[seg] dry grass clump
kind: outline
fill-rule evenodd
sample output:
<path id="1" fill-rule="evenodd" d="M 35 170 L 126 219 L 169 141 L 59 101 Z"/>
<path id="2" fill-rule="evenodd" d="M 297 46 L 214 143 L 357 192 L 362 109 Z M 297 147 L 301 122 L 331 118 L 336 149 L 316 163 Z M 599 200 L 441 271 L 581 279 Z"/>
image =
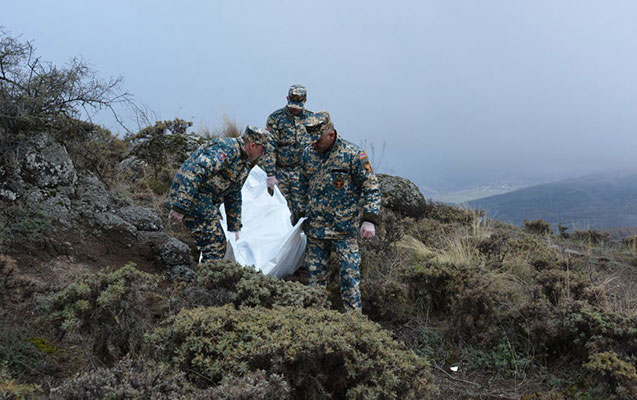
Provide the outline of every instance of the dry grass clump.
<path id="1" fill-rule="evenodd" d="M 217 137 L 240 137 L 244 131 L 239 127 L 239 123 L 228 115 L 223 113 L 222 119 L 223 123 L 220 128 L 212 129 L 204 125 L 199 126 L 197 130 L 197 135 L 207 140 Z"/>

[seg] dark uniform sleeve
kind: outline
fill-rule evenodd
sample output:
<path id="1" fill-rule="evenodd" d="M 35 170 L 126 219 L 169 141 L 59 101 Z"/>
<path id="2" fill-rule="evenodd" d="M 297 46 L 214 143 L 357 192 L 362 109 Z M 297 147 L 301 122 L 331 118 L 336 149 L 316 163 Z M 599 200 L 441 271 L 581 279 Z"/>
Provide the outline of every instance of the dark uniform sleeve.
<path id="1" fill-rule="evenodd" d="M 363 202 L 363 213 L 362 220 L 378 224 L 381 200 L 381 194 L 379 184 L 377 178 L 373 173 L 371 164 L 365 152 L 360 151 L 353 161 L 353 177 L 355 182 L 362 192 Z"/>
<path id="2" fill-rule="evenodd" d="M 266 129 L 270 132 L 268 145 L 264 157 L 260 160 L 259 164 L 268 176 L 275 176 L 276 155 L 276 151 L 275 151 L 277 143 L 276 138 L 276 132 L 277 128 L 276 121 L 272 113 L 268 118 L 266 122 Z"/>
<path id="3" fill-rule="evenodd" d="M 299 186 L 299 214 L 300 212 L 299 218 L 307 216 L 309 182 L 307 149 L 305 149 L 301 156 L 300 163 Z"/>
<path id="4" fill-rule="evenodd" d="M 227 220 L 227 227 L 228 231 L 240 231 L 242 226 L 241 221 L 242 199 L 241 190 L 241 186 L 239 189 L 228 194 L 224 197 L 224 202 Z"/>
<path id="5" fill-rule="evenodd" d="M 197 150 L 191 157 L 184 162 L 172 182 L 167 203 L 168 207 L 187 215 L 192 208 L 193 201 L 200 189 L 207 176 L 217 173 L 221 170 L 223 163 L 203 150 Z"/>

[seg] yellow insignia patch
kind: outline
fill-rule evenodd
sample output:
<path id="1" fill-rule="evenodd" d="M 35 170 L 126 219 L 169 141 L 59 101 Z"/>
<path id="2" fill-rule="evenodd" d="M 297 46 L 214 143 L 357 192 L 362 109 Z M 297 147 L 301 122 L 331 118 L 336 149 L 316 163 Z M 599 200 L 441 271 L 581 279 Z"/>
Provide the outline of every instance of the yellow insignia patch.
<path id="1" fill-rule="evenodd" d="M 344 179 L 341 177 L 339 177 L 334 180 L 334 187 L 338 189 L 341 189 L 344 185 Z"/>

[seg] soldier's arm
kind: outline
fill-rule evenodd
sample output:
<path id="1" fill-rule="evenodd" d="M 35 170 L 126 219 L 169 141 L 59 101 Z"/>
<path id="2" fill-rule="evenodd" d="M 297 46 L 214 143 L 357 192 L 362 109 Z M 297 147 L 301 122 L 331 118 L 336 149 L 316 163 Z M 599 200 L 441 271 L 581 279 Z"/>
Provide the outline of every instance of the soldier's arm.
<path id="1" fill-rule="evenodd" d="M 371 222 L 377 224 L 379 220 L 379 216 L 381 200 L 381 194 L 379 184 L 377 178 L 373 173 L 371 164 L 365 152 L 360 151 L 355 157 L 352 163 L 353 175 L 354 180 L 362 192 L 363 202 L 363 215 L 362 220 Z"/>
<path id="2" fill-rule="evenodd" d="M 309 186 L 308 163 L 308 156 L 307 151 L 304 150 L 301 156 L 300 165 L 299 185 L 299 189 L 300 213 L 299 217 L 303 217 L 307 215 L 308 195 Z"/>
<path id="3" fill-rule="evenodd" d="M 239 188 L 240 189 L 228 194 L 224 198 L 224 202 L 226 214 L 227 222 L 227 227 L 228 231 L 233 231 L 237 232 L 241 230 L 242 225 L 241 220 L 242 201 L 241 188 L 241 184 Z"/>
<path id="4" fill-rule="evenodd" d="M 271 114 L 266 121 L 266 130 L 270 132 L 269 139 L 268 147 L 266 153 L 260 162 L 260 165 L 264 170 L 268 176 L 275 176 L 276 168 L 276 149 L 277 145 L 276 130 L 276 124 L 275 120 Z"/>

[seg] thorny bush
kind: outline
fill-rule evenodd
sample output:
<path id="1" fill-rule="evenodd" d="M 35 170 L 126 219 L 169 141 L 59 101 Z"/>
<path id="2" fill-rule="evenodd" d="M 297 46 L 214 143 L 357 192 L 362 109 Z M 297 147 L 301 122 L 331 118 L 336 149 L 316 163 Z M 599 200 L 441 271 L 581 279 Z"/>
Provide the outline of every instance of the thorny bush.
<path id="1" fill-rule="evenodd" d="M 63 332 L 76 332 L 92 342 L 93 354 L 102 361 L 108 364 L 140 347 L 143 335 L 150 325 L 155 316 L 153 310 L 162 303 L 157 301 L 158 293 L 156 289 L 159 278 L 136 269 L 134 264 L 128 264 L 121 269 L 108 273 L 100 273 L 83 276 L 51 297 L 48 307 L 54 324 Z"/>
<path id="2" fill-rule="evenodd" d="M 167 320 L 148 337 L 149 348 L 156 358 L 168 362 L 187 372 L 190 379 L 202 386 L 217 385 L 225 375 L 241 376 L 257 370 L 264 370 L 283 375 L 293 390 L 294 398 L 324 398 L 330 396 L 349 399 L 386 398 L 424 399 L 434 391 L 427 363 L 392 339 L 390 334 L 358 313 L 343 314 L 333 311 L 287 307 L 236 309 L 230 305 L 222 307 L 185 310 Z"/>

